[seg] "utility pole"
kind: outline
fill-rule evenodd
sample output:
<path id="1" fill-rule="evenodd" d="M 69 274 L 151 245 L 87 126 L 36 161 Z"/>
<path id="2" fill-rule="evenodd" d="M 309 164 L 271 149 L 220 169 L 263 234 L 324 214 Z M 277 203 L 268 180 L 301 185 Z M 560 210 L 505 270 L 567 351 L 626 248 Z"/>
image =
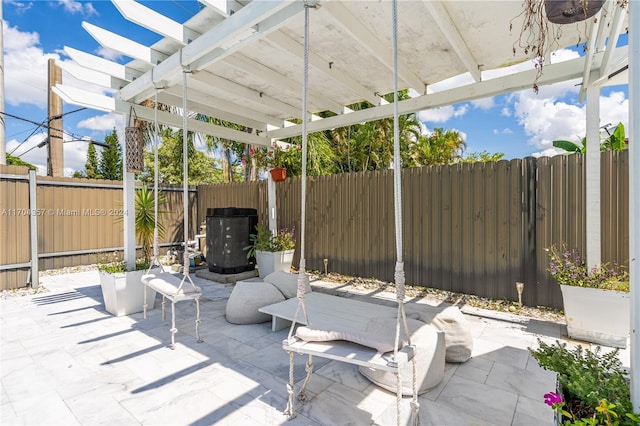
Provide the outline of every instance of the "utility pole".
<path id="1" fill-rule="evenodd" d="M 6 111 L 5 107 L 4 84 L 4 54 L 3 31 L 4 24 L 2 10 L 2 3 L 0 0 L 0 107 L 3 112 Z M 5 115 L 0 113 L 0 165 L 6 165 L 6 143 L 5 120 Z"/>
<path id="2" fill-rule="evenodd" d="M 48 153 L 47 168 L 47 176 L 64 177 L 64 171 L 63 143 L 62 132 L 62 125 L 63 127 L 62 114 L 63 110 L 62 105 L 62 99 L 51 90 L 55 85 L 62 83 L 62 72 L 60 68 L 56 66 L 54 59 L 48 59 L 48 140 L 47 149 Z"/>

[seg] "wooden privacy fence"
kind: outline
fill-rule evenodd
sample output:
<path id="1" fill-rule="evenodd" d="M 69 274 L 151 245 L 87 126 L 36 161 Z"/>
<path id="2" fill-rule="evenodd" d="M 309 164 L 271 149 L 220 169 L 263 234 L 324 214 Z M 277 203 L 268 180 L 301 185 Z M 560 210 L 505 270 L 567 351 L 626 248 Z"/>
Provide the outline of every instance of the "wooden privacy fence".
<path id="1" fill-rule="evenodd" d="M 547 247 L 564 243 L 585 253 L 585 161 L 582 155 L 530 158 L 496 162 L 427 167 L 402 170 L 402 181 L 404 258 L 407 283 L 497 299 L 518 300 L 515 282 L 525 282 L 523 301 L 526 305 L 562 307 L 560 288 L 547 274 Z M 395 249 L 393 202 L 393 172 L 389 170 L 335 175 L 309 178 L 307 190 L 306 258 L 308 270 L 323 271 L 325 258 L 330 272 L 392 281 L 396 256 Z M 628 151 L 602 153 L 602 261 L 626 264 L 628 259 Z M 266 184 L 254 183 L 199 187 L 198 198 L 200 216 L 209 207 L 233 206 L 258 208 L 260 222 L 266 225 Z M 290 178 L 277 185 L 278 228 L 300 228 L 300 178 Z M 298 265 L 299 250 L 293 262 Z"/>
<path id="2" fill-rule="evenodd" d="M 122 182 L 116 181 L 45 177 L 39 176 L 35 179 L 35 207 L 30 203 L 28 171 L 27 167 L 11 166 L 0 166 L 0 228 L 1 232 L 0 253 L 0 289 L 23 287 L 29 280 L 31 255 L 30 242 L 30 219 L 35 215 L 37 224 L 37 250 L 39 269 L 49 269 L 95 263 L 99 258 L 112 252 L 121 251 L 123 247 L 123 231 L 122 216 L 134 213 L 123 210 Z M 162 187 L 167 202 L 160 208 L 168 213 L 160 216 L 160 222 L 165 226 L 165 235 L 160 243 L 169 245 L 183 241 L 183 208 L 182 187 Z M 197 230 L 195 189 L 190 192 L 191 218 L 191 230 Z M 196 234 L 190 231 L 191 238 Z"/>
<path id="3" fill-rule="evenodd" d="M 585 158 L 579 155 L 529 158 L 506 161 L 406 169 L 402 171 L 403 229 L 403 249 L 407 283 L 497 299 L 517 300 L 516 282 L 526 283 L 522 301 L 528 305 L 563 307 L 559 286 L 547 275 L 547 247 L 564 243 L 585 252 Z M 389 170 L 335 175 L 309 178 L 307 192 L 306 257 L 308 270 L 323 271 L 326 258 L 330 272 L 392 281 L 395 262 L 393 199 L 393 172 Z M 44 178 L 38 177 L 38 208 L 55 211 L 54 215 L 38 216 L 38 251 L 42 256 L 40 266 L 44 269 L 95 262 L 95 254 L 67 255 L 73 251 L 101 250 L 122 245 L 122 228 L 108 216 L 70 216 L 58 212 L 118 209 L 122 195 L 120 182 Z M 602 153 L 602 261 L 628 263 L 628 151 Z M 197 225 L 205 222 L 207 209 L 218 207 L 257 208 L 260 223 L 268 223 L 267 182 L 255 182 L 199 186 L 189 197 L 193 204 L 190 237 L 198 233 Z M 28 216 L 2 214 L 0 221 L 2 232 L 0 265 L 29 261 Z M 295 228 L 298 240 L 300 225 L 300 178 L 291 178 L 277 184 L 278 228 Z M 3 178 L 0 182 L 2 193 L 0 209 L 28 209 L 28 183 L 23 180 Z M 164 191 L 169 197 L 166 242 L 182 240 L 182 195 L 179 191 Z M 26 270 L 0 270 L 0 288 L 10 288 L 26 284 Z M 116 185 L 112 188 L 75 187 L 75 183 Z M 17 173 L 5 167 L 0 169 L 1 174 Z M 299 249 L 293 263 L 299 263 Z M 52 253 L 68 254 L 54 257 Z"/>

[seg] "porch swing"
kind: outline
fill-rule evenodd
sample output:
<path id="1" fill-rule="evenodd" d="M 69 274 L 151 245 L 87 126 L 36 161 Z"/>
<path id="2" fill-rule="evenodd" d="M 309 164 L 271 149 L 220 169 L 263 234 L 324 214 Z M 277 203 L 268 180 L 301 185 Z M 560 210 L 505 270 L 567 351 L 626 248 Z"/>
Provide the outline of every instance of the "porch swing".
<path id="1" fill-rule="evenodd" d="M 202 290 L 192 282 L 189 272 L 190 261 L 188 251 L 189 212 L 188 205 L 188 173 L 187 128 L 187 77 L 188 70 L 183 70 L 183 196 L 184 250 L 182 279 L 177 275 L 165 270 L 159 259 L 158 205 L 158 183 L 159 179 L 158 164 L 158 119 L 157 88 L 154 100 L 154 207 L 154 218 L 155 222 L 154 231 L 153 258 L 148 271 L 142 278 L 144 286 L 144 318 L 146 318 L 147 304 L 147 288 L 151 288 L 162 295 L 162 322 L 166 320 L 165 308 L 167 299 L 171 302 L 171 341 L 170 348 L 175 350 L 175 335 L 177 331 L 175 320 L 175 304 L 180 301 L 191 300 L 195 301 L 196 307 L 195 332 L 198 343 L 203 342 L 199 335 L 200 313 L 199 299 Z M 154 265 L 159 268 L 160 272 L 151 272 Z"/>
<path id="2" fill-rule="evenodd" d="M 284 414 L 291 418 L 295 417 L 294 354 L 309 355 L 306 367 L 307 375 L 297 394 L 297 398 L 302 402 L 306 401 L 305 390 L 313 372 L 313 356 L 317 356 L 373 369 L 391 372 L 397 376 L 396 392 L 397 396 L 397 423 L 400 424 L 401 412 L 400 408 L 403 392 L 401 372 L 411 361 L 413 374 L 412 383 L 412 423 L 417 426 L 419 408 L 417 387 L 415 347 L 411 343 L 411 337 L 404 308 L 405 288 L 404 269 L 402 255 L 402 224 L 400 170 L 401 162 L 400 158 L 398 114 L 397 30 L 397 0 L 392 0 L 393 35 L 394 123 L 394 204 L 396 251 L 397 259 L 394 274 L 397 298 L 397 313 L 395 321 L 395 336 L 392 352 L 390 345 L 368 342 L 376 339 L 374 333 L 363 333 L 351 330 L 313 330 L 314 319 L 309 317 L 305 303 L 305 285 L 306 281 L 305 260 L 305 216 L 307 153 L 307 133 L 308 111 L 307 103 L 309 56 L 309 9 L 314 6 L 305 5 L 304 14 L 304 57 L 303 85 L 302 158 L 300 248 L 299 275 L 297 285 L 297 305 L 287 339 L 283 341 L 283 349 L 288 352 L 290 361 L 288 390 L 288 403 Z M 299 313 L 302 313 L 306 327 L 296 328 Z M 386 351 L 379 346 L 387 346 Z"/>

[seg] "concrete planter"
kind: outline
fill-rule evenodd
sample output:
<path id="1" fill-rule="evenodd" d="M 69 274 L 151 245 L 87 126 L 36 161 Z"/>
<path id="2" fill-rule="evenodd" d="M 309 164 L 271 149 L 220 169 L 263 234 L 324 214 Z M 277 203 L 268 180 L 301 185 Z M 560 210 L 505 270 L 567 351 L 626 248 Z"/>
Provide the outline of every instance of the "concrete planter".
<path id="1" fill-rule="evenodd" d="M 256 262 L 258 267 L 259 275 L 262 278 L 275 271 L 284 271 L 289 272 L 291 267 L 295 250 L 285 250 L 287 251 L 272 252 L 260 251 L 256 251 Z"/>
<path id="2" fill-rule="evenodd" d="M 102 292 L 106 311 L 116 316 L 122 316 L 143 311 L 144 299 L 144 286 L 141 281 L 141 277 L 146 273 L 146 270 L 133 271 L 118 273 L 111 273 L 99 271 Z M 147 309 L 153 309 L 155 303 L 156 291 L 147 288 Z"/>
<path id="3" fill-rule="evenodd" d="M 573 286 L 561 285 L 565 315 L 569 337 L 576 339 L 608 346 L 625 348 L 630 331 L 630 293 Z"/>

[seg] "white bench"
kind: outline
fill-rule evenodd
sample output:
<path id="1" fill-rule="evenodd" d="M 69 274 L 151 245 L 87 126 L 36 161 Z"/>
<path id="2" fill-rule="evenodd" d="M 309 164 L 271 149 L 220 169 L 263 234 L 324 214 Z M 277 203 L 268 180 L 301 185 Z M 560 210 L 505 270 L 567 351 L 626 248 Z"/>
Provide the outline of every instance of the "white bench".
<path id="1" fill-rule="evenodd" d="M 145 287 L 144 298 L 144 318 L 146 318 L 146 311 L 147 307 L 146 298 L 146 291 L 147 287 L 152 289 L 163 295 L 162 306 L 162 322 L 166 320 L 165 313 L 166 299 L 170 300 L 172 304 L 172 308 L 171 341 L 170 348 L 175 350 L 175 334 L 177 330 L 175 323 L 175 303 L 184 300 L 194 300 L 196 304 L 196 311 L 195 330 L 198 343 L 202 342 L 199 333 L 200 315 L 199 302 L 199 298 L 201 294 L 201 289 L 193 283 L 189 277 L 181 276 L 169 272 L 161 271 L 144 274 L 141 280 Z"/>

